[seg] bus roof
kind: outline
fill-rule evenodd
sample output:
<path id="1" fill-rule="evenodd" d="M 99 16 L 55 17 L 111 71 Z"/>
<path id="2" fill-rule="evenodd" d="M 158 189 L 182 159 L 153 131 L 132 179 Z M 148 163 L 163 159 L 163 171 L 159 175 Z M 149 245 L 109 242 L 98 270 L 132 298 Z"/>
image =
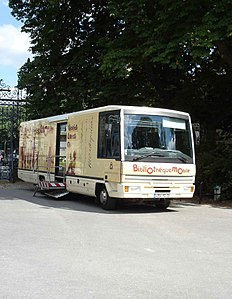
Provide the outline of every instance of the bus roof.
<path id="1" fill-rule="evenodd" d="M 71 115 L 82 114 L 86 114 L 94 112 L 102 112 L 116 110 L 123 110 L 128 113 L 150 114 L 154 114 L 163 115 L 164 113 L 169 116 L 172 116 L 188 118 L 189 114 L 185 112 L 174 110 L 163 108 L 158 108 L 143 106 L 137 106 L 115 105 L 106 105 L 108 106 L 103 106 L 101 107 L 88 109 L 70 113 L 62 114 L 54 116 L 46 117 L 38 119 L 36 119 L 28 121 L 29 122 L 46 120 L 50 122 L 61 122 L 67 120 Z"/>

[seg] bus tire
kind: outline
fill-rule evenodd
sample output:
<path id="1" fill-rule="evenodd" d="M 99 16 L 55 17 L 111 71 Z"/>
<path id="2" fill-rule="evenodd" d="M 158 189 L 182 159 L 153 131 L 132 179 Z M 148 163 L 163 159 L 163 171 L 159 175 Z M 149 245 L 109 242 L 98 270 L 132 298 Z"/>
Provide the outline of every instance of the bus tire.
<path id="1" fill-rule="evenodd" d="M 99 202 L 101 206 L 104 210 L 111 210 L 115 209 L 116 205 L 116 200 L 115 198 L 111 198 L 108 194 L 107 190 L 106 190 L 105 186 L 103 187 L 102 187 L 99 193 Z"/>

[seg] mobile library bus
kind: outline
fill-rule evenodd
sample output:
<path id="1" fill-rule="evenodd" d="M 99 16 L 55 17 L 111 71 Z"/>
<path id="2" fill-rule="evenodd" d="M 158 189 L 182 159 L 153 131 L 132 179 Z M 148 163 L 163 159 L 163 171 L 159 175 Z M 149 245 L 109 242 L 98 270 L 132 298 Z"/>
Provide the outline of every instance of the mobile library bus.
<path id="1" fill-rule="evenodd" d="M 196 169 L 195 165 L 194 144 L 191 120 L 188 113 L 160 108 L 125 106 L 114 105 L 97 108 L 20 123 L 20 130 L 18 177 L 22 180 L 42 186 L 65 186 L 66 191 L 95 197 L 104 209 L 114 209 L 118 199 L 132 202 L 145 202 L 154 203 L 157 207 L 168 208 L 171 199 L 180 198 L 189 198 L 193 196 Z"/>

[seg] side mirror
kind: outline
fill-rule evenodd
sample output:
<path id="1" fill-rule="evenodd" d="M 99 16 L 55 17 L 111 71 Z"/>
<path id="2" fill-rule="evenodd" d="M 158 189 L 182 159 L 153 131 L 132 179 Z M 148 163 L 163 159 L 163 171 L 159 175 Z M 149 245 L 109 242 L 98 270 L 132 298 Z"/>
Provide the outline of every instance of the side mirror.
<path id="1" fill-rule="evenodd" d="M 200 145 L 200 124 L 198 123 L 193 123 L 192 125 L 194 137 L 195 144 L 196 146 Z"/>

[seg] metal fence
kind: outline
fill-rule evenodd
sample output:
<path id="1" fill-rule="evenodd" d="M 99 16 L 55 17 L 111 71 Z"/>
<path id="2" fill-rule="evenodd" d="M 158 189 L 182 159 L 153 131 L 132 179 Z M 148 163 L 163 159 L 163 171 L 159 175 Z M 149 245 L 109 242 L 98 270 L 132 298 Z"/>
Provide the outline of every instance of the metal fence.
<path id="1" fill-rule="evenodd" d="M 0 180 L 14 181 L 17 171 L 18 153 L 19 131 L 19 126 L 22 121 L 26 120 L 26 111 L 25 107 L 26 103 L 26 94 L 24 91 L 17 88 L 12 88 L 4 83 L 2 79 L 0 79 Z"/>

